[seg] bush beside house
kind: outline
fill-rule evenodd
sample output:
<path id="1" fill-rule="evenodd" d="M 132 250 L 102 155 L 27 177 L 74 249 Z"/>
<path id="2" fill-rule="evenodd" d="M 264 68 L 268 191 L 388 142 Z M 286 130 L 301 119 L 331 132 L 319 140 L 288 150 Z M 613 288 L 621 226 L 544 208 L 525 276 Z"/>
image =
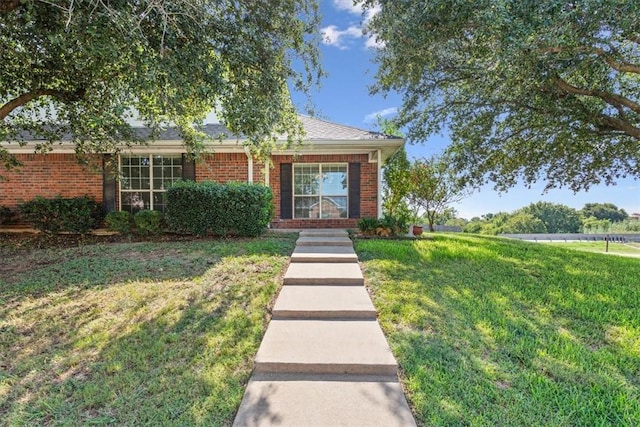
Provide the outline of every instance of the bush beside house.
<path id="1" fill-rule="evenodd" d="M 98 227 L 103 218 L 103 211 L 101 205 L 92 198 L 87 196 L 67 198 L 60 197 L 50 198 L 37 197 L 31 200 L 18 205 L 18 210 L 22 219 L 33 227 L 43 232 L 52 234 L 60 232 L 69 232 L 83 234 L 87 233 L 92 229 Z"/>
<path id="2" fill-rule="evenodd" d="M 274 215 L 273 196 L 271 189 L 263 185 L 246 183 L 238 183 L 220 184 L 212 182 L 197 183 L 189 181 L 175 183 L 166 193 L 166 206 L 165 219 L 170 229 L 177 232 L 193 234 L 201 236 L 209 234 L 220 236 L 234 235 L 255 237 L 263 233 Z"/>

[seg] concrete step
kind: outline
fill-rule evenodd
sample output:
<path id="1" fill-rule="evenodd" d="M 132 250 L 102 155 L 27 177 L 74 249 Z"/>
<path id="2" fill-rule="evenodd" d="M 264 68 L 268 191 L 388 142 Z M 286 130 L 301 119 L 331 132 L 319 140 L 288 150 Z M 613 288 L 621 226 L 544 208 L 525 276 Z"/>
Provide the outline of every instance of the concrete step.
<path id="1" fill-rule="evenodd" d="M 364 286 L 292 286 L 288 285 L 282 287 L 272 312 L 272 318 L 276 320 L 287 319 L 368 319 L 373 320 L 377 319 L 376 311 Z"/>
<path id="2" fill-rule="evenodd" d="M 297 239 L 296 244 L 298 246 L 353 246 L 353 242 L 346 236 L 301 236 Z"/>
<path id="3" fill-rule="evenodd" d="M 352 262 L 357 262 L 358 260 L 357 256 L 352 246 L 297 246 L 291 256 L 291 262 L 318 262 L 329 263 Z"/>
<path id="4" fill-rule="evenodd" d="M 343 320 L 339 321 L 327 320 L 271 320 L 255 359 L 254 373 L 265 373 L 334 374 L 374 375 L 397 375 L 397 365 L 378 323 L 374 320 Z"/>
<path id="5" fill-rule="evenodd" d="M 324 237 L 348 237 L 348 233 L 346 230 L 338 229 L 315 229 L 313 230 L 302 230 L 299 234 L 300 237 L 319 237 L 317 236 Z"/>
<path id="6" fill-rule="evenodd" d="M 385 381 L 354 381 L 329 379 L 324 381 L 322 377 L 312 380 L 306 379 L 280 381 L 276 380 L 260 379 L 254 376 L 249 382 L 242 402 L 233 424 L 234 427 L 301 426 L 311 427 L 342 426 L 417 426 L 406 400 L 400 384 L 392 379 Z"/>
<path id="7" fill-rule="evenodd" d="M 364 285 L 364 279 L 358 263 L 308 263 L 296 262 L 290 263 L 283 280 L 284 285 L 340 285 L 357 286 Z"/>

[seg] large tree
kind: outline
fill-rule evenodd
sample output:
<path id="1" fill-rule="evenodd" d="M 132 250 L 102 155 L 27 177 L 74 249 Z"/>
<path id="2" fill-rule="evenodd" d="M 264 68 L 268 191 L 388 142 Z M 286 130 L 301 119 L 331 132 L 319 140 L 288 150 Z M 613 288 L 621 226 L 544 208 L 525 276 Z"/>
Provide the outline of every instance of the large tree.
<path id="1" fill-rule="evenodd" d="M 453 139 L 450 148 L 456 168 L 464 172 L 470 182 L 478 186 L 492 180 L 498 190 L 505 190 L 520 181 L 531 184 L 542 178 L 549 188 L 567 186 L 576 192 L 602 182 L 610 184 L 625 176 L 640 178 L 640 2 L 633 0 L 608 1 L 602 0 L 569 1 L 565 0 L 441 0 L 422 1 L 368 0 L 359 2 L 382 10 L 369 22 L 369 31 L 375 33 L 381 45 L 377 55 L 379 69 L 373 92 L 399 91 L 405 95 L 399 114 L 399 124 L 408 126 L 408 139 L 423 140 L 447 126 Z"/>
<path id="2" fill-rule="evenodd" d="M 516 212 L 530 215 L 541 221 L 544 225 L 546 233 L 578 233 L 581 225 L 580 216 L 578 211 L 565 205 L 546 202 L 537 202 L 529 205 Z"/>
<path id="3" fill-rule="evenodd" d="M 44 140 L 39 148 L 45 149 L 64 135 L 71 135 L 79 153 L 113 151 L 123 141 L 135 141 L 139 139 L 127 122 L 133 113 L 154 129 L 170 124 L 178 127 L 189 150 L 198 150 L 203 137 L 194 126 L 213 108 L 232 132 L 246 135 L 253 150 L 269 149 L 275 134 L 287 133 L 292 141 L 300 138 L 302 130 L 289 97 L 288 84 L 304 90 L 316 82 L 321 73 L 318 61 L 318 26 L 317 3 L 311 0 L 239 1 L 224 0 L 0 0 L 0 141 L 20 142 L 27 136 Z M 15 164 L 15 159 L 0 146 L 0 161 L 6 165 Z"/>
<path id="4" fill-rule="evenodd" d="M 611 222 L 619 222 L 628 219 L 628 214 L 624 209 L 618 208 L 615 204 L 609 203 L 586 203 L 580 212 L 583 216 L 585 218 L 593 217 L 599 220 L 608 220 Z"/>

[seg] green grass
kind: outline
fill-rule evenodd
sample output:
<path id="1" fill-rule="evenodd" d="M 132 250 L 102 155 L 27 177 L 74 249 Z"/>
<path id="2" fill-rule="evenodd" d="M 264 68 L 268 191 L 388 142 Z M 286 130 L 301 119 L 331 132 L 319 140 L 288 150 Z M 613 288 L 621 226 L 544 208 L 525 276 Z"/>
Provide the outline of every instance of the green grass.
<path id="1" fill-rule="evenodd" d="M 541 241 L 540 243 L 563 247 L 575 250 L 600 253 L 606 253 L 606 242 L 602 241 L 594 242 L 545 242 Z M 640 257 L 640 243 L 627 243 L 609 242 L 608 254 Z"/>
<path id="2" fill-rule="evenodd" d="M 382 326 L 401 368 L 401 379 L 419 424 L 432 426 L 533 426 L 631 426 L 640 424 L 640 260 L 580 252 L 561 247 L 479 236 L 438 235 L 432 240 L 403 241 L 361 240 L 356 245 Z"/>
<path id="3" fill-rule="evenodd" d="M 0 421 L 0 425 L 229 425 L 239 406 L 255 355 L 268 320 L 268 309 L 278 289 L 282 272 L 294 245 L 296 235 L 282 235 L 249 240 L 101 244 L 62 249 L 15 250 L 9 247 L 0 247 Z"/>

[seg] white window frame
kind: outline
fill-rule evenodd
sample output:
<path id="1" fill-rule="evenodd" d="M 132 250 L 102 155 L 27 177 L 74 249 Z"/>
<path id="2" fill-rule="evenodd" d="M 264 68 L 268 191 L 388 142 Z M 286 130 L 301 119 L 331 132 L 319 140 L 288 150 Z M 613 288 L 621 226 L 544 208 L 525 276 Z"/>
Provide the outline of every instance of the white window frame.
<path id="1" fill-rule="evenodd" d="M 122 178 L 118 180 L 119 194 L 119 210 L 122 210 L 123 202 L 123 194 L 128 193 L 149 193 L 149 209 L 154 211 L 154 193 L 162 193 L 166 192 L 166 188 L 160 189 L 154 189 L 154 156 L 159 156 L 176 159 L 180 159 L 181 172 L 181 176 L 177 178 L 172 175 L 172 180 L 182 179 L 183 167 L 181 154 L 167 153 L 134 153 L 130 154 L 122 154 L 118 156 L 118 170 Z M 123 175 L 123 166 L 122 161 L 123 157 L 149 157 L 149 189 L 123 189 L 122 186 L 122 179 L 131 178 Z M 173 163 L 172 167 L 176 165 Z"/>
<path id="2" fill-rule="evenodd" d="M 292 170 L 292 219 L 316 219 L 325 220 L 346 219 L 342 217 L 337 217 L 323 218 L 322 211 L 322 204 L 323 198 L 330 198 L 335 197 L 346 198 L 346 207 L 347 219 L 349 215 L 349 164 L 345 162 L 334 162 L 330 163 L 294 163 Z M 295 171 L 296 167 L 306 167 L 310 167 L 317 166 L 321 177 L 323 173 L 323 167 L 332 167 L 336 166 L 345 168 L 345 172 L 347 185 L 346 190 L 346 194 L 323 194 L 322 178 L 319 183 L 319 191 L 317 195 L 310 196 L 296 193 Z M 300 217 L 296 217 L 295 201 L 296 197 L 317 197 L 319 200 L 319 210 L 320 208 L 319 218 Z"/>

